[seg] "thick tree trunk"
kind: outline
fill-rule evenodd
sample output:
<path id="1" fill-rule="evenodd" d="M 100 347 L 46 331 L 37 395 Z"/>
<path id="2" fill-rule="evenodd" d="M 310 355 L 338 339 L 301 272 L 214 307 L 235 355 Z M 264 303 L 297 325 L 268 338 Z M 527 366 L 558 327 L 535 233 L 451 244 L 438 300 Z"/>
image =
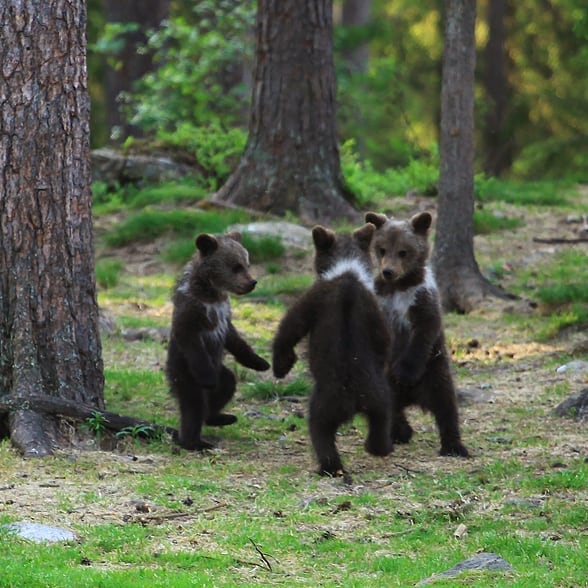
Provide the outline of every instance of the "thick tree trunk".
<path id="1" fill-rule="evenodd" d="M 487 97 L 489 101 L 489 108 L 485 117 L 483 133 L 484 139 L 484 171 L 490 176 L 499 176 L 511 167 L 513 154 L 513 138 L 506 130 L 506 118 L 511 92 L 506 72 L 507 66 L 505 23 L 507 7 L 507 0 L 488 0 L 488 23 L 489 35 L 487 44 L 484 52 L 485 70 L 483 79 Z"/>
<path id="2" fill-rule="evenodd" d="M 103 374 L 94 271 L 89 158 L 89 103 L 86 66 L 86 10 L 84 0 L 8 0 L 0 5 L 0 94 L 3 100 L 0 117 L 0 401 L 19 400 L 0 429 L 9 430 L 13 443 L 28 455 L 46 455 L 59 443 L 56 421 L 28 405 L 26 399 L 35 394 L 44 394 L 100 408 L 104 407 L 103 392 Z"/>
<path id="3" fill-rule="evenodd" d="M 138 30 L 130 31 L 124 35 L 125 44 L 121 52 L 117 57 L 120 67 L 116 68 L 107 65 L 105 72 L 105 87 L 107 114 L 107 122 L 111 138 L 121 142 L 131 134 L 140 135 L 140 130 L 129 124 L 124 113 L 121 109 L 121 99 L 125 92 L 129 92 L 138 80 L 153 67 L 151 53 L 137 50 L 147 41 L 147 31 L 151 29 L 158 29 L 162 21 L 169 16 L 170 8 L 170 0 L 102 0 L 107 22 L 112 23 L 137 23 Z"/>
<path id="4" fill-rule="evenodd" d="M 446 19 L 441 102 L 440 173 L 438 213 L 435 242 L 432 260 L 445 309 L 468 312 L 485 296 L 491 294 L 502 295 L 501 291 L 489 283 L 481 274 L 474 255 L 473 236 L 474 183 L 474 91 L 476 2 L 470 0 L 445 0 Z"/>
<path id="5" fill-rule="evenodd" d="M 256 30 L 257 37 L 255 77 L 247 146 L 237 169 L 215 196 L 217 200 L 277 214 L 293 211 L 309 222 L 325 221 L 340 217 L 355 218 L 355 213 L 342 179 L 335 119 L 336 109 L 335 96 L 336 92 L 332 48 L 332 0 L 259 0 Z"/>

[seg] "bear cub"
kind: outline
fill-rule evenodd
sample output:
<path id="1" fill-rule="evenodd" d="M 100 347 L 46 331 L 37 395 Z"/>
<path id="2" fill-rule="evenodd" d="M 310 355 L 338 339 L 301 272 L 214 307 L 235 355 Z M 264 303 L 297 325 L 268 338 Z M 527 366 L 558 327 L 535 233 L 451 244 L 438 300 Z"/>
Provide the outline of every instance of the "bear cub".
<path id="1" fill-rule="evenodd" d="M 409 221 L 390 219 L 382 214 L 368 212 L 364 219 L 377 227 L 372 244 L 378 264 L 378 274 L 375 281 L 376 291 L 390 329 L 392 344 L 388 373 L 395 406 L 392 428 L 393 441 L 407 444 L 412 437 L 413 431 L 405 416 L 405 407 L 416 405 L 433 413 L 436 420 L 441 442 L 440 454 L 466 457 L 470 454 L 461 441 L 456 397 L 443 330 L 440 297 L 432 271 L 427 263 L 429 252 L 428 232 L 433 219 L 428 212 L 417 214 Z"/>
<path id="2" fill-rule="evenodd" d="M 335 442 L 335 435 L 341 424 L 352 419 L 356 413 L 363 413 L 367 417 L 369 429 L 365 447 L 369 453 L 381 456 L 389 454 L 393 448 L 391 429 L 391 397 L 384 371 L 390 343 L 388 332 L 374 292 L 369 246 L 375 229 L 373 225 L 367 224 L 350 235 L 339 235 L 321 226 L 315 226 L 312 232 L 315 249 L 314 263 L 317 277 L 314 283 L 293 305 L 282 318 L 273 343 L 273 372 L 276 377 L 283 378 L 298 360 L 293 347 L 309 333 L 308 355 L 310 370 L 314 380 L 314 387 L 309 400 L 309 431 L 321 475 L 346 475 Z"/>
<path id="3" fill-rule="evenodd" d="M 202 425 L 224 426 L 235 422 L 237 417 L 220 412 L 233 396 L 236 388 L 235 376 L 223 363 L 224 349 L 231 353 L 239 363 L 254 370 L 263 371 L 269 369 L 269 363 L 256 354 L 236 330 L 231 321 L 231 309 L 227 292 L 242 295 L 252 291 L 257 283 L 249 273 L 249 256 L 247 250 L 242 246 L 240 233 L 232 232 L 222 236 L 200 234 L 195 241 L 197 251 L 191 261 L 186 265 L 173 294 L 173 313 L 166 367 L 166 373 L 171 393 L 177 398 L 180 413 L 179 444 L 187 450 L 201 450 L 213 448 L 211 444 L 201 438 Z"/>

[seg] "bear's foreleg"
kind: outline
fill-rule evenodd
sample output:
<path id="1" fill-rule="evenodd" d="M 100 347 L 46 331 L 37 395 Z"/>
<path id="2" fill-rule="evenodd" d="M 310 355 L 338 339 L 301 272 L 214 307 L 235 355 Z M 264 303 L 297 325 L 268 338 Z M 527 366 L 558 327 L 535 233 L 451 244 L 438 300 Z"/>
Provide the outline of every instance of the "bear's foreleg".
<path id="1" fill-rule="evenodd" d="M 241 365 L 259 371 L 266 371 L 271 366 L 267 361 L 255 353 L 251 347 L 238 333 L 232 323 L 229 323 L 229 327 L 227 333 L 225 343 L 226 350 L 230 352 Z"/>

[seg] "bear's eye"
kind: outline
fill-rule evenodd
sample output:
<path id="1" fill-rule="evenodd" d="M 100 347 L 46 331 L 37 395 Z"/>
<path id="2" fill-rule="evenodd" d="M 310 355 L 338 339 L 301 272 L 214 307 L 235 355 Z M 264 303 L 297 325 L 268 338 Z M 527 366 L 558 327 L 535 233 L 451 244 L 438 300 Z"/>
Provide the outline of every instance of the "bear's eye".
<path id="1" fill-rule="evenodd" d="M 232 269 L 233 273 L 238 273 L 244 270 L 244 266 L 241 264 L 235 264 Z"/>
<path id="2" fill-rule="evenodd" d="M 398 251 L 398 257 L 403 258 L 405 258 L 407 255 L 407 251 L 405 250 L 402 250 Z"/>

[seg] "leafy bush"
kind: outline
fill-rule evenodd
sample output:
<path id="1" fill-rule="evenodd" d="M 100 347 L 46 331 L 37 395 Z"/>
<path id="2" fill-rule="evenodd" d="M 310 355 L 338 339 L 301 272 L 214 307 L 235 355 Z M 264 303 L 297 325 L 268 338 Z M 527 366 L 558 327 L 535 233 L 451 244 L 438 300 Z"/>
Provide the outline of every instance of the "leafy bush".
<path id="1" fill-rule="evenodd" d="M 97 261 L 95 271 L 97 284 L 104 289 L 112 288 L 118 284 L 123 266 L 122 260 L 114 259 L 103 259 Z"/>
<path id="2" fill-rule="evenodd" d="M 500 201 L 517 205 L 560 206 L 568 204 L 566 193 L 569 183 L 551 181 L 531 182 L 518 182 L 493 178 L 487 178 L 477 175 L 475 185 L 477 198 L 481 201 Z"/>
<path id="3" fill-rule="evenodd" d="M 488 234 L 502 230 L 512 230 L 520 227 L 524 224 L 522 220 L 518 218 L 507 217 L 484 209 L 474 211 L 474 234 L 479 235 Z"/>

